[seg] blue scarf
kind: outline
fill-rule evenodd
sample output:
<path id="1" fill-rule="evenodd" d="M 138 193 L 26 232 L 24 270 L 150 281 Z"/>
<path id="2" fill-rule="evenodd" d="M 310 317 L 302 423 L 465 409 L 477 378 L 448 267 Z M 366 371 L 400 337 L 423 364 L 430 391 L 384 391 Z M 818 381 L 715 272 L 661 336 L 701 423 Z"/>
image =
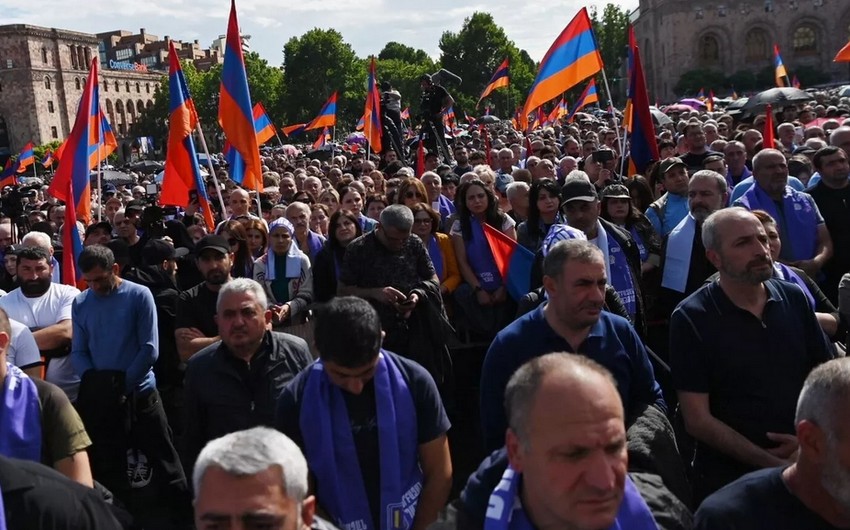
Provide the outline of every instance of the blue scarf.
<path id="1" fill-rule="evenodd" d="M 437 274 L 438 279 L 442 282 L 444 279 L 444 261 L 441 249 L 435 235 L 431 234 L 428 244 L 428 248 L 427 249 Z"/>
<path id="2" fill-rule="evenodd" d="M 3 387 L 3 400 L 0 404 L 0 454 L 7 457 L 40 462 L 42 437 L 40 404 L 36 387 L 33 381 L 22 371 L 14 365 L 6 363 L 7 373 Z"/>
<path id="3" fill-rule="evenodd" d="M 663 270 L 662 287 L 682 293 L 686 290 L 694 239 L 696 228 L 696 220 L 689 214 L 671 231 L 668 237 Z"/>
<path id="4" fill-rule="evenodd" d="M 601 223 L 597 219 L 597 245 L 600 249 L 605 259 L 606 270 L 608 282 L 617 292 L 626 308 L 629 315 L 633 317 L 637 312 L 636 294 L 627 258 L 616 238 L 609 237 Z"/>
<path id="5" fill-rule="evenodd" d="M 647 261 L 648 257 L 648 251 L 642 237 L 634 224 L 629 230 L 631 235 L 639 249 L 640 261 L 643 263 Z"/>
<path id="6" fill-rule="evenodd" d="M 361 213 L 359 215 L 359 220 L 363 235 L 374 230 L 377 224 L 377 222 Z"/>
<path id="7" fill-rule="evenodd" d="M 341 390 L 327 378 L 321 359 L 312 365 L 306 383 L 300 415 L 300 426 L 303 436 L 307 461 L 316 478 L 318 495 L 324 507 L 341 528 L 360 528 L 372 530 L 385 530 L 408 529 L 412 526 L 423 478 L 419 465 L 416 413 L 412 395 L 399 369 L 391 358 L 381 351 L 374 378 L 380 458 L 380 481 L 382 521 L 373 522 L 354 442 L 344 396 Z"/>
<path id="8" fill-rule="evenodd" d="M 278 218 L 271 223 L 269 227 L 269 244 L 266 256 L 267 267 L 265 279 L 268 281 L 277 281 L 275 264 L 276 256 L 272 249 L 271 233 L 276 229 L 281 227 L 287 230 L 294 239 L 294 229 L 292 224 L 285 218 Z M 293 241 L 290 245 L 289 249 L 285 257 L 286 263 L 285 274 L 286 278 L 300 278 L 302 265 L 300 256 L 303 254 L 300 250 L 296 241 Z"/>
<path id="9" fill-rule="evenodd" d="M 502 278 L 493 256 L 491 249 L 484 233 L 483 227 L 479 221 L 475 218 L 471 216 L 470 221 L 472 236 L 470 239 L 465 242 L 467 258 L 468 263 L 478 279 L 480 285 L 482 289 L 488 292 L 494 291 L 503 285 Z"/>
<path id="10" fill-rule="evenodd" d="M 815 256 L 817 245 L 817 218 L 809 200 L 791 188 L 786 186 L 782 202 L 784 216 L 780 216 L 775 203 L 758 184 L 756 182 L 737 200 L 749 210 L 760 209 L 766 211 L 777 222 L 777 226 L 788 229 L 786 236 L 791 243 L 792 257 L 794 261 L 811 259 Z"/>
<path id="11" fill-rule="evenodd" d="M 448 198 L 441 194 L 438 199 L 439 207 L 438 212 L 440 213 L 442 220 L 447 218 L 456 211 L 455 207 L 452 201 L 448 199 Z"/>
<path id="12" fill-rule="evenodd" d="M 801 288 L 801 289 L 807 298 L 813 311 L 815 310 L 816 304 L 814 299 L 808 287 L 799 275 L 787 266 L 779 262 L 774 262 L 774 266 L 775 276 L 783 280 L 794 284 Z"/>
<path id="13" fill-rule="evenodd" d="M 324 238 L 320 235 L 308 229 L 307 234 L 307 246 L 309 250 L 308 256 L 312 261 L 323 246 L 325 242 Z"/>
<path id="14" fill-rule="evenodd" d="M 518 492 L 521 475 L 515 471 L 509 466 L 504 473 L 499 484 L 491 494 L 484 524 L 484 530 L 534 530 L 534 526 L 529 520 L 521 504 Z M 615 520 L 609 530 L 657 530 L 658 527 L 648 507 L 630 478 L 626 475 L 624 490 L 624 495 Z"/>

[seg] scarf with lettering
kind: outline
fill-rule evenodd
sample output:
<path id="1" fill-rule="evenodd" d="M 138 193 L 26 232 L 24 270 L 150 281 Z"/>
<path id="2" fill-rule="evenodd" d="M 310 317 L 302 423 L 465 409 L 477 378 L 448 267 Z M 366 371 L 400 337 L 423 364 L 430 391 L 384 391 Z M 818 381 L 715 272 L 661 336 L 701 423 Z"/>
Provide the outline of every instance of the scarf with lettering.
<path id="1" fill-rule="evenodd" d="M 325 508 L 341 528 L 363 528 L 378 530 L 406 530 L 412 526 L 423 477 L 419 464 L 416 411 L 412 395 L 399 369 L 389 355 L 381 351 L 374 378 L 380 463 L 381 521 L 373 522 L 357 455 L 346 405 L 342 390 L 330 381 L 320 360 L 313 364 L 306 383 L 300 415 L 300 427 L 303 436 L 307 461 L 316 478 L 318 497 Z"/>
<path id="2" fill-rule="evenodd" d="M 781 231 L 785 227 L 788 231 L 786 236 L 792 247 L 792 256 L 794 261 L 812 259 L 816 254 L 818 237 L 817 232 L 817 216 L 810 201 L 802 194 L 787 185 L 782 199 L 784 216 L 780 216 L 776 204 L 756 182 L 748 191 L 737 200 L 749 210 L 760 209 L 766 211 L 776 222 Z"/>
<path id="3" fill-rule="evenodd" d="M 681 293 L 685 292 L 688 278 L 694 238 L 696 231 L 696 220 L 689 214 L 672 230 L 668 236 L 662 280 L 662 287 L 670 289 Z"/>
<path id="4" fill-rule="evenodd" d="M 803 292 L 806 296 L 812 309 L 815 310 L 816 304 L 812 294 L 802 278 L 785 264 L 778 262 L 774 262 L 774 266 L 775 276 L 783 280 L 797 285 Z"/>
<path id="5" fill-rule="evenodd" d="M 641 263 L 647 262 L 648 257 L 648 250 L 646 245 L 644 242 L 643 237 L 637 229 L 636 225 L 632 225 L 629 231 L 637 246 L 639 251 L 640 259 Z"/>
<path id="6" fill-rule="evenodd" d="M 484 524 L 484 530 L 535 530 L 523 508 L 518 494 L 521 475 L 509 466 L 504 473 L 500 482 L 491 494 Z M 658 527 L 648 507 L 630 478 L 626 475 L 624 490 L 624 495 L 615 520 L 608 530 L 657 530 Z"/>
<path id="7" fill-rule="evenodd" d="M 465 242 L 466 246 L 467 261 L 478 279 L 480 285 L 483 290 L 490 292 L 494 291 L 503 285 L 501 274 L 497 266 L 487 239 L 484 233 L 483 226 L 475 217 L 470 217 L 470 223 L 472 236 L 469 240 Z"/>
<path id="8" fill-rule="evenodd" d="M 40 404 L 36 387 L 33 381 L 22 371 L 14 365 L 6 363 L 7 373 L 3 387 L 3 400 L 0 404 L 0 454 L 7 457 L 40 462 L 42 437 Z"/>
<path id="9" fill-rule="evenodd" d="M 438 279 L 442 282 L 444 279 L 444 261 L 442 251 L 434 234 L 431 234 L 429 238 L 427 250 L 436 271 Z"/>
<path id="10" fill-rule="evenodd" d="M 637 310 L 636 293 L 626 255 L 621 246 L 615 237 L 609 237 L 602 224 L 597 219 L 597 247 L 601 250 L 604 257 L 608 282 L 617 292 L 630 316 L 634 316 Z"/>

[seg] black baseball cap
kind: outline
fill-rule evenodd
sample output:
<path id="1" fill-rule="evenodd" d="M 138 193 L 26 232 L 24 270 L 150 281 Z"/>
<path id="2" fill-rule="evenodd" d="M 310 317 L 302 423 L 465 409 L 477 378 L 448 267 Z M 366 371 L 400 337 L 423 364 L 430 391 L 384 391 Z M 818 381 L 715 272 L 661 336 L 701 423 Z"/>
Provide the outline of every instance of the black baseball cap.
<path id="1" fill-rule="evenodd" d="M 170 242 L 159 239 L 150 239 L 142 249 L 142 260 L 144 265 L 156 265 L 168 260 L 173 260 L 188 255 L 189 251 L 186 247 L 175 248 Z"/>
<path id="2" fill-rule="evenodd" d="M 112 234 L 112 228 L 111 224 L 107 221 L 102 221 L 93 224 L 87 227 L 85 231 L 85 237 L 87 237 L 97 230 L 104 230 L 108 234 Z"/>
<path id="3" fill-rule="evenodd" d="M 195 245 L 195 255 L 199 257 L 204 250 L 212 249 L 222 254 L 228 254 L 231 252 L 229 243 L 228 243 L 227 239 L 220 235 L 214 234 L 203 236 L 203 238 Z"/>
<path id="4" fill-rule="evenodd" d="M 575 178 L 567 181 L 562 188 L 562 203 L 565 204 L 572 201 L 578 200 L 588 202 L 592 202 L 598 199 L 596 188 L 590 181 L 583 178 Z"/>

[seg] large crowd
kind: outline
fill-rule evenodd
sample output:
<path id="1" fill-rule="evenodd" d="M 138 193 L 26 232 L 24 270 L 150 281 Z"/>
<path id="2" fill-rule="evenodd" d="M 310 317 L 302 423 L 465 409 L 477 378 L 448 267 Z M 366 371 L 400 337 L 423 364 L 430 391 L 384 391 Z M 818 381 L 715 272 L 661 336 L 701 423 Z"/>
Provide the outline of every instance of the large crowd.
<path id="1" fill-rule="evenodd" d="M 93 223 L 77 223 L 84 246 L 76 265 L 80 278 L 64 278 L 63 207 L 41 187 L 4 193 L 3 202 L 20 201 L 21 214 L 0 219 L 0 381 L 0 528 L 287 529 L 795 529 L 850 528 L 850 362 L 845 357 L 850 308 L 850 101 L 824 90 L 807 103 L 782 107 L 772 116 L 699 110 L 673 112 L 655 127 L 659 156 L 642 174 L 629 174 L 628 142 L 621 139 L 618 116 L 599 110 L 523 134 L 506 121 L 467 127 L 447 138 L 450 153 L 385 150 L 379 157 L 352 143 L 314 153 L 278 148 L 263 149 L 263 190 L 245 190 L 234 183 L 220 155 L 206 189 L 216 222 L 208 228 L 197 200 L 184 208 L 161 208 L 151 190 L 152 176 L 136 175 L 135 184 L 92 189 Z M 503 234 L 503 248 L 528 256 L 531 269 L 505 269 L 491 233 Z M 476 389 L 480 403 L 471 408 L 460 389 Z M 472 466 L 459 465 L 459 454 L 476 456 Z M 474 437 L 452 435 L 461 426 Z"/>

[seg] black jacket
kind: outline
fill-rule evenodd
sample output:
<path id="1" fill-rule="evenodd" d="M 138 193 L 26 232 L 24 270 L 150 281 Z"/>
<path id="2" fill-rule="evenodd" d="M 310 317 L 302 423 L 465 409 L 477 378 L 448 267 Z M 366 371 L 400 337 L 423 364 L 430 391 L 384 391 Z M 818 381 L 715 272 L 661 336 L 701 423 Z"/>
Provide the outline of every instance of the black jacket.
<path id="1" fill-rule="evenodd" d="M 312 359 L 307 343 L 302 339 L 289 334 L 266 331 L 262 346 L 249 364 L 232 356 L 225 345 L 219 341 L 198 352 L 188 363 L 184 384 L 185 414 L 185 445 L 183 459 L 188 476 L 200 451 L 208 441 L 233 432 L 261 425 L 273 426 L 276 401 L 281 390 L 296 374 L 308 366 Z"/>

